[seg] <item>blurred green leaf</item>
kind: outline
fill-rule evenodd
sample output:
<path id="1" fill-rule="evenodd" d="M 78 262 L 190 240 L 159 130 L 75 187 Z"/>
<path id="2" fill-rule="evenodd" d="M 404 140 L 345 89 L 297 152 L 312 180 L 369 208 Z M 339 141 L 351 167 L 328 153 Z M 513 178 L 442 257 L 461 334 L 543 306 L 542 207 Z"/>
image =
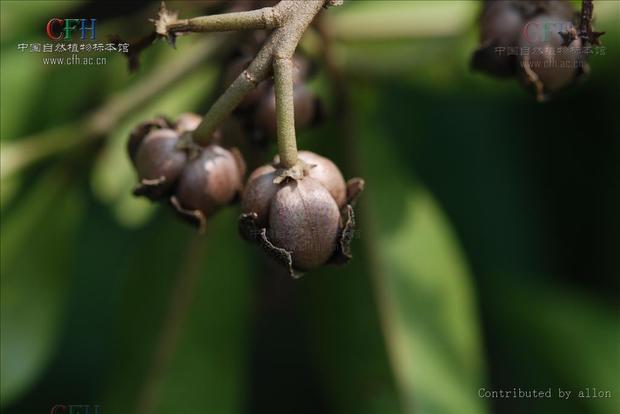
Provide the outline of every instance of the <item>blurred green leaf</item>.
<path id="1" fill-rule="evenodd" d="M 199 246 L 205 248 L 200 253 L 198 266 L 201 279 L 197 287 L 187 324 L 171 366 L 162 388 L 159 413 L 188 412 L 243 413 L 246 406 L 246 390 L 248 371 L 249 340 L 251 317 L 252 264 L 249 259 L 253 257 L 247 249 L 253 248 L 238 237 L 236 230 L 238 213 L 235 209 L 228 209 L 211 221 L 206 241 Z"/>
<path id="2" fill-rule="evenodd" d="M 2 141 L 12 139 L 21 134 L 27 122 L 32 123 L 32 109 L 36 104 L 36 98 L 45 79 L 43 75 L 44 69 L 42 62 L 33 63 L 32 60 L 24 58 L 23 54 L 17 50 L 17 45 L 13 45 L 15 49 L 3 48 L 0 52 L 0 72 L 2 87 L 2 92 L 0 96 L 0 105 L 2 109 L 0 119 L 0 137 Z"/>
<path id="3" fill-rule="evenodd" d="M 26 41 L 31 39 L 17 37 L 27 30 L 30 38 L 32 35 L 45 36 L 45 26 L 51 17 L 57 17 L 73 8 L 78 7 L 84 1 L 76 0 L 70 2 L 62 1 L 50 1 L 17 0 L 13 1 L 4 1 L 0 2 L 0 32 L 2 35 L 2 44 L 6 43 L 14 47 L 10 42 L 17 41 Z"/>
<path id="4" fill-rule="evenodd" d="M 371 260 L 370 270 L 375 281 L 383 326 L 393 367 L 407 412 L 452 412 L 478 414 L 486 411 L 485 404 L 476 394 L 484 382 L 482 353 L 477 322 L 476 302 L 467 265 L 450 225 L 430 193 L 411 176 L 395 149 L 388 146 L 389 141 L 372 115 L 377 113 L 372 93 L 363 94 L 355 94 L 356 113 L 363 122 L 359 126 L 355 143 L 361 155 L 362 172 L 367 180 L 367 190 L 363 195 L 367 208 L 360 234 L 367 243 L 367 253 Z"/>
<path id="5" fill-rule="evenodd" d="M 18 192 L 18 190 L 21 184 L 21 176 L 15 175 L 2 180 L 1 179 L 0 186 L 0 209 L 3 209 L 10 204 L 14 197 Z"/>
<path id="6" fill-rule="evenodd" d="M 377 312 L 372 282 L 368 269 L 369 263 L 363 252 L 362 243 L 354 243 L 355 259 L 344 267 L 329 267 L 313 272 L 300 281 L 306 294 L 304 304 L 309 327 L 312 353 L 314 357 L 332 409 L 334 413 L 381 414 L 398 413 L 402 412 L 397 388 L 391 371 Z"/>
<path id="7" fill-rule="evenodd" d="M 37 181 L 29 192 L 2 218 L 1 271 L 1 316 L 2 324 L 1 347 L 1 398 L 3 406 L 18 397 L 38 378 L 53 352 L 59 335 L 67 294 L 72 258 L 71 246 L 75 239 L 77 227 L 81 220 L 82 203 L 77 191 L 69 187 L 67 173 L 53 169 Z"/>
<path id="8" fill-rule="evenodd" d="M 419 37 L 438 37 L 454 35 L 463 32 L 470 24 L 478 8 L 477 2 L 467 1 L 453 1 L 449 3 L 433 1 L 412 1 L 384 0 L 378 1 L 350 2 L 347 6 L 337 9 L 330 16 L 333 26 L 333 33 L 336 38 L 344 40 L 360 40 L 373 41 L 387 38 L 391 39 Z"/>
<path id="9" fill-rule="evenodd" d="M 195 231 L 173 217 L 163 218 L 144 230 L 144 241 L 136 245 L 131 254 L 127 266 L 121 270 L 124 274 L 123 297 L 115 315 L 114 345 L 107 377 L 107 390 L 103 396 L 102 408 L 110 412 L 119 412 L 135 405 L 142 394 L 144 385 L 150 378 L 152 365 L 164 317 L 168 309 L 176 280 L 185 271 L 198 272 L 199 281 L 194 291 L 188 319 L 181 327 L 180 341 L 169 366 L 164 367 L 162 381 L 154 393 L 156 412 L 213 412 L 232 413 L 242 411 L 245 395 L 245 356 L 247 352 L 247 326 L 249 317 L 250 265 L 243 257 L 248 257 L 246 244 L 239 239 L 235 231 L 237 211 L 223 211 L 210 221 L 206 238 L 195 235 Z"/>
<path id="10" fill-rule="evenodd" d="M 620 359 L 618 351 L 620 344 L 620 319 L 617 311 L 581 292 L 548 282 L 548 278 L 533 278 L 526 275 L 496 276 L 488 280 L 486 289 L 494 293 L 487 296 L 493 312 L 489 314 L 490 324 L 496 331 L 502 347 L 503 359 L 515 370 L 510 384 L 501 384 L 507 388 L 524 384 L 535 384 L 542 389 L 551 388 L 555 396 L 559 387 L 573 392 L 569 400 L 556 398 L 532 402 L 525 400 L 519 401 L 522 409 L 532 413 L 546 413 L 550 412 L 612 414 L 618 412 L 617 394 L 620 395 Z M 612 398 L 578 398 L 578 391 L 586 392 L 586 388 L 611 392 Z"/>

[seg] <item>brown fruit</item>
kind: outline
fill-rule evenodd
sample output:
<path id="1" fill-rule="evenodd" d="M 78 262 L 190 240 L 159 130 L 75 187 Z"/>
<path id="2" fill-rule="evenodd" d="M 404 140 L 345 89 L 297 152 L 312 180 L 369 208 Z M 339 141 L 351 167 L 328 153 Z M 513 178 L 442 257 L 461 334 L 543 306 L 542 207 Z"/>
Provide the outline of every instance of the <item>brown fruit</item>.
<path id="1" fill-rule="evenodd" d="M 156 187 L 149 191 L 149 197 L 156 198 L 166 193 L 177 180 L 187 161 L 187 155 L 185 151 L 177 149 L 176 145 L 178 141 L 178 133 L 170 129 L 160 129 L 152 131 L 145 136 L 136 153 L 135 160 L 135 166 L 140 180 L 159 181 Z"/>
<path id="2" fill-rule="evenodd" d="M 564 46 L 562 37 L 558 32 L 560 28 L 569 26 L 569 21 L 560 24 L 562 17 L 553 15 L 540 15 L 527 23 L 538 28 L 545 28 L 552 25 L 559 26 L 554 30 L 547 30 L 531 38 L 521 37 L 520 42 L 520 47 L 529 47 L 529 53 L 521 57 L 521 76 L 526 79 L 531 78 L 524 69 L 526 65 L 537 77 L 544 87 L 544 92 L 553 92 L 561 89 L 571 84 L 579 73 L 582 62 L 582 57 L 579 51 L 582 41 L 578 38 L 573 40 L 569 46 Z"/>
<path id="3" fill-rule="evenodd" d="M 268 223 L 269 211 L 272 199 L 280 188 L 280 186 L 272 182 L 276 176 L 275 172 L 276 168 L 269 164 L 257 168 L 250 176 L 247 181 L 247 184 L 242 197 L 241 206 L 243 212 L 248 213 L 255 212 L 257 215 L 257 224 L 261 227 L 267 227 Z"/>
<path id="4" fill-rule="evenodd" d="M 320 266 L 328 261 L 336 249 L 340 226 L 340 214 L 337 204 L 329 192 L 316 180 L 308 177 L 298 181 L 290 181 L 283 185 L 275 195 L 272 201 L 269 214 L 269 238 L 274 245 L 285 249 L 290 252 L 294 267 L 301 270 L 305 270 Z"/>
<path id="5" fill-rule="evenodd" d="M 159 117 L 146 121 L 139 124 L 131 131 L 127 146 L 127 150 L 132 163 L 135 163 L 135 160 L 138 149 L 146 136 L 153 130 L 165 128 L 170 128 L 169 121 L 163 117 Z"/>
<path id="6" fill-rule="evenodd" d="M 299 270 L 307 270 L 328 263 L 344 263 L 351 259 L 350 244 L 355 227 L 353 210 L 351 205 L 363 187 L 363 179 L 353 179 L 346 184 L 337 166 L 329 159 L 308 151 L 300 151 L 298 155 L 303 173 L 300 178 L 293 178 L 291 171 L 279 168 L 279 158 L 275 158 L 274 163 L 260 167 L 250 175 L 242 199 L 242 214 L 239 220 L 239 232 L 246 240 L 258 243 L 268 255 L 287 268 L 291 276 L 300 277 Z M 274 185 L 274 178 L 278 183 Z"/>
<path id="7" fill-rule="evenodd" d="M 333 196 L 339 208 L 343 207 L 346 202 L 346 183 L 338 167 L 329 159 L 309 151 L 299 151 L 297 156 L 311 167 L 308 170 L 307 175 L 321 183 L 329 192 Z"/>
<path id="8" fill-rule="evenodd" d="M 181 134 L 188 132 L 192 132 L 198 127 L 202 120 L 202 116 L 197 114 L 187 112 L 189 113 L 183 113 L 179 115 L 175 124 L 175 129 Z"/>
<path id="9" fill-rule="evenodd" d="M 475 51 L 471 62 L 473 69 L 485 72 L 498 77 L 513 76 L 516 70 L 517 61 L 516 57 L 507 54 L 507 48 L 517 46 L 519 37 L 524 23 L 522 9 L 518 3 L 513 1 L 493 1 L 485 2 L 480 21 L 480 48 Z M 504 48 L 504 52 L 500 54 L 495 50 L 499 47 Z"/>
<path id="10" fill-rule="evenodd" d="M 210 145 L 202 150 L 199 156 L 186 165 L 179 179 L 176 192 L 177 198 L 184 209 L 201 211 L 206 216 L 211 215 L 220 208 L 231 203 L 242 187 L 242 179 L 244 172 L 244 167 L 232 152 L 217 145 Z"/>
<path id="11" fill-rule="evenodd" d="M 481 43 L 492 43 L 498 46 L 506 47 L 515 45 L 524 23 L 523 18 L 523 12 L 517 3 L 510 1 L 493 1 L 489 2 L 485 2 L 481 20 L 480 35 Z"/>

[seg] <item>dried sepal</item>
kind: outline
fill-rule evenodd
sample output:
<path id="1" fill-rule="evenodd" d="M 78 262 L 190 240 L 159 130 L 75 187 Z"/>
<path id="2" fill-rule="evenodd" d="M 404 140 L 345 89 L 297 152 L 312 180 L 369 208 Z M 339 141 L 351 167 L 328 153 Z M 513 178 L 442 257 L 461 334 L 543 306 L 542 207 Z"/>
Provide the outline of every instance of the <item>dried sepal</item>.
<path id="1" fill-rule="evenodd" d="M 605 30 L 600 32 L 594 31 L 588 34 L 588 41 L 592 44 L 596 46 L 602 45 L 602 43 L 600 39 L 600 37 L 606 34 Z"/>
<path id="2" fill-rule="evenodd" d="M 249 242 L 256 242 L 259 240 L 261 227 L 257 225 L 258 214 L 254 212 L 240 214 L 238 222 L 238 230 L 243 239 Z"/>
<path id="3" fill-rule="evenodd" d="M 193 226 L 197 228 L 198 232 L 202 234 L 206 231 L 206 218 L 204 214 L 199 210 L 193 210 L 184 208 L 176 196 L 171 196 L 169 199 L 169 203 L 175 211 L 179 217 Z"/>
<path id="4" fill-rule="evenodd" d="M 286 269 L 291 277 L 297 279 L 303 276 L 303 273 L 293 267 L 293 259 L 291 253 L 285 249 L 276 246 L 267 238 L 267 229 L 259 227 L 257 224 L 257 213 L 245 213 L 240 216 L 238 226 L 240 234 L 245 240 L 259 244 L 266 254 Z"/>
<path id="5" fill-rule="evenodd" d="M 342 219 L 343 223 L 337 246 L 337 249 L 330 261 L 330 263 L 337 264 L 346 264 L 352 257 L 350 246 L 356 231 L 356 225 L 354 212 L 353 208 L 359 196 L 365 187 L 365 182 L 362 178 L 356 177 L 347 181 L 347 203 L 341 210 Z"/>
<path id="6" fill-rule="evenodd" d="M 355 234 L 356 226 L 354 211 L 352 205 L 346 205 L 341 211 L 343 223 L 334 255 L 330 259 L 329 263 L 340 265 L 346 263 L 352 259 L 351 249 L 350 246 Z"/>
<path id="7" fill-rule="evenodd" d="M 281 167 L 277 168 L 273 182 L 275 184 L 280 184 L 284 183 L 287 179 L 291 179 L 297 181 L 303 179 L 303 178 L 308 167 L 302 160 L 297 164 L 290 168 L 283 168 Z"/>
<path id="8" fill-rule="evenodd" d="M 133 192 L 134 196 L 143 196 L 148 198 L 152 200 L 156 200 L 162 197 L 167 189 L 166 177 L 162 177 L 164 176 L 154 179 L 141 179 L 139 183 L 134 187 Z"/>
<path id="9" fill-rule="evenodd" d="M 138 193 L 149 196 L 152 199 L 157 199 L 171 192 L 176 182 L 183 170 L 187 162 L 187 153 L 176 148 L 179 138 L 178 133 L 171 129 L 163 128 L 153 130 L 146 135 L 142 141 L 136 152 L 134 163 L 140 182 L 144 188 L 138 189 Z"/>
<path id="10" fill-rule="evenodd" d="M 348 180 L 346 184 L 346 189 L 347 197 L 346 195 L 347 204 L 354 207 L 356 203 L 359 196 L 365 187 L 365 180 L 359 177 L 355 177 Z"/>
<path id="11" fill-rule="evenodd" d="M 297 279 L 301 278 L 303 275 L 303 273 L 293 267 L 293 261 L 291 253 L 284 248 L 280 248 L 271 243 L 267 237 L 267 233 L 266 229 L 261 229 L 259 235 L 259 241 L 261 246 L 265 252 L 277 262 L 284 266 L 287 271 L 292 278 Z"/>
<path id="12" fill-rule="evenodd" d="M 135 157 L 138 149 L 144 138 L 152 131 L 156 129 L 170 128 L 170 122 L 165 116 L 159 116 L 153 119 L 143 122 L 134 127 L 131 131 L 127 146 L 127 150 L 131 160 L 135 162 Z"/>

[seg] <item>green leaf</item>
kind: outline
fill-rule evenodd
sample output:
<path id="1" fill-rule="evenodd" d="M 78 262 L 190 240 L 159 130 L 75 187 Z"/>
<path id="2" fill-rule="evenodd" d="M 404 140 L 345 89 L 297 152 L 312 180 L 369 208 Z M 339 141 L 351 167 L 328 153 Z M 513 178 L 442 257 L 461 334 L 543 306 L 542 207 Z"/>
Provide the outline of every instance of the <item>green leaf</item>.
<path id="1" fill-rule="evenodd" d="M 248 259 L 252 256 L 249 251 L 252 247 L 240 239 L 236 230 L 238 211 L 229 208 L 210 222 L 207 239 L 202 243 L 198 266 L 200 277 L 186 327 L 170 369 L 162 386 L 160 413 L 188 412 L 238 413 L 244 411 L 246 392 L 249 346 L 252 276 L 253 267 Z"/>
<path id="2" fill-rule="evenodd" d="M 468 266 L 450 224 L 431 194 L 413 176 L 399 154 L 387 144 L 391 141 L 382 136 L 381 123 L 371 115 L 378 112 L 372 103 L 373 94 L 358 93 L 354 98 L 362 123 L 355 143 L 360 153 L 363 176 L 367 179 L 367 189 L 362 198 L 366 208 L 362 223 L 361 234 L 367 245 L 367 253 L 371 262 L 370 269 L 374 277 L 383 326 L 390 356 L 404 404 L 407 412 L 486 413 L 485 402 L 478 397 L 477 391 L 484 383 L 484 368 L 476 310 L 476 299 Z"/>
<path id="3" fill-rule="evenodd" d="M 417 37 L 439 37 L 453 35 L 461 33 L 472 23 L 477 7 L 477 3 L 464 1 L 450 3 L 436 2 L 392 1 L 351 2 L 347 7 L 338 8 L 329 17 L 332 21 L 334 36 L 339 39 L 348 40 L 373 40 L 389 38 L 394 39 L 404 38 L 409 39 Z"/>
<path id="4" fill-rule="evenodd" d="M 36 106 L 37 96 L 40 92 L 41 85 L 45 79 L 44 66 L 39 57 L 37 62 L 17 50 L 17 45 L 13 45 L 14 49 L 2 48 L 0 54 L 2 63 L 0 63 L 2 80 L 3 90 L 0 96 L 0 105 L 3 109 L 0 113 L 0 137 L 3 142 L 23 134 L 22 129 L 29 123 L 34 123 L 32 117 L 32 110 Z"/>
<path id="5" fill-rule="evenodd" d="M 108 412 L 119 412 L 136 406 L 143 395 L 145 384 L 152 380 L 152 368 L 166 314 L 179 277 L 190 271 L 198 281 L 192 292 L 193 297 L 186 321 L 179 326 L 180 334 L 176 349 L 171 355 L 170 364 L 164 363 L 160 381 L 154 381 L 152 405 L 156 412 L 212 412 L 233 413 L 242 411 L 245 395 L 245 357 L 247 353 L 247 328 L 249 316 L 250 282 L 249 276 L 251 267 L 246 259 L 248 246 L 239 239 L 235 230 L 238 211 L 230 210 L 221 212 L 209 222 L 206 237 L 196 235 L 195 231 L 171 216 L 171 212 L 140 231 L 142 235 L 132 251 L 128 263 L 122 271 L 125 283 L 115 317 L 114 348 L 110 357 L 113 362 L 106 376 L 107 388 L 103 395 L 102 407 Z"/>
<path id="6" fill-rule="evenodd" d="M 371 276 L 368 270 L 369 262 L 364 255 L 362 243 L 354 243 L 353 249 L 355 256 L 353 260 L 345 266 L 339 267 L 330 266 L 310 273 L 299 282 L 304 293 L 305 316 L 308 323 L 310 346 L 321 381 L 330 404 L 330 409 L 336 413 L 379 414 L 402 413 L 398 392 L 391 370 L 377 312 Z"/>
<path id="7" fill-rule="evenodd" d="M 21 177 L 17 175 L 13 175 L 0 181 L 0 210 L 5 209 L 11 202 L 14 198 L 18 192 L 19 188 L 21 184 Z"/>
<path id="8" fill-rule="evenodd" d="M 78 192 L 68 187 L 68 176 L 59 170 L 52 170 L 37 181 L 33 187 L 3 218 L 1 237 L 1 319 L 2 323 L 1 348 L 1 378 L 0 397 L 3 406 L 17 398 L 38 378 L 54 351 L 58 338 L 66 300 L 72 259 L 70 246 L 74 243 L 78 225 L 81 221 L 82 205 Z"/>
<path id="9" fill-rule="evenodd" d="M 495 311 L 489 314 L 490 326 L 501 341 L 501 353 L 512 371 L 511 382 L 503 385 L 507 388 L 526 384 L 544 389 L 552 386 L 552 393 L 556 396 L 558 386 L 571 391 L 571 398 L 567 400 L 556 398 L 546 401 L 519 401 L 523 410 L 533 413 L 546 413 L 550 412 L 611 414 L 617 412 L 617 397 L 620 393 L 620 358 L 618 352 L 620 341 L 620 320 L 617 310 L 586 294 L 566 287 L 548 282 L 549 278 L 541 277 L 533 278 L 528 275 L 497 275 L 488 279 L 491 283 L 485 289 L 494 293 L 488 295 L 489 305 Z M 579 390 L 586 392 L 587 388 L 611 392 L 611 398 L 578 398 Z"/>

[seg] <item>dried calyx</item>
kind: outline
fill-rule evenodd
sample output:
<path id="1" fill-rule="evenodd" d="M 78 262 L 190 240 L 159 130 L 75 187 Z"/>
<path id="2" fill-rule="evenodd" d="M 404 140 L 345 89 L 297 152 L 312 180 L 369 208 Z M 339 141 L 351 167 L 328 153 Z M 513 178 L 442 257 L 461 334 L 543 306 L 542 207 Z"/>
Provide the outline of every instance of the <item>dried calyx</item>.
<path id="1" fill-rule="evenodd" d="M 473 54 L 471 63 L 473 69 L 498 77 L 511 77 L 519 79 L 527 88 L 535 92 L 538 100 L 544 100 L 549 94 L 568 87 L 589 70 L 583 48 L 587 43 L 598 42 L 598 34 L 585 38 L 578 36 L 577 26 L 588 25 L 591 33 L 590 21 L 578 21 L 578 15 L 568 0 L 508 0 L 504 1 L 485 1 L 480 20 L 480 46 Z"/>
<path id="2" fill-rule="evenodd" d="M 227 149 L 215 144 L 202 147 L 194 143 L 191 138 L 191 132 L 195 130 L 202 120 L 199 115 L 188 113 L 180 115 L 176 122 L 161 117 L 140 124 L 132 131 L 128 144 L 128 152 L 138 174 L 139 182 L 134 191 L 135 195 L 147 197 L 154 201 L 163 201 L 169 203 L 181 217 L 196 225 L 201 230 L 205 230 L 206 218 L 235 200 L 242 189 L 242 182 L 245 171 L 245 163 L 236 149 Z"/>
<path id="3" fill-rule="evenodd" d="M 271 256 L 286 267 L 293 277 L 301 276 L 301 272 L 329 263 L 344 263 L 351 258 L 349 245 L 354 231 L 354 218 L 352 205 L 363 188 L 364 182 L 360 179 L 351 179 L 347 185 L 335 164 L 328 159 L 311 152 L 302 151 L 297 153 L 304 176 L 295 179 L 288 177 L 282 179 L 284 172 L 280 167 L 278 157 L 270 164 L 260 167 L 251 174 L 242 197 L 242 214 L 239 224 L 240 232 L 245 239 L 259 243 L 267 254 Z"/>

